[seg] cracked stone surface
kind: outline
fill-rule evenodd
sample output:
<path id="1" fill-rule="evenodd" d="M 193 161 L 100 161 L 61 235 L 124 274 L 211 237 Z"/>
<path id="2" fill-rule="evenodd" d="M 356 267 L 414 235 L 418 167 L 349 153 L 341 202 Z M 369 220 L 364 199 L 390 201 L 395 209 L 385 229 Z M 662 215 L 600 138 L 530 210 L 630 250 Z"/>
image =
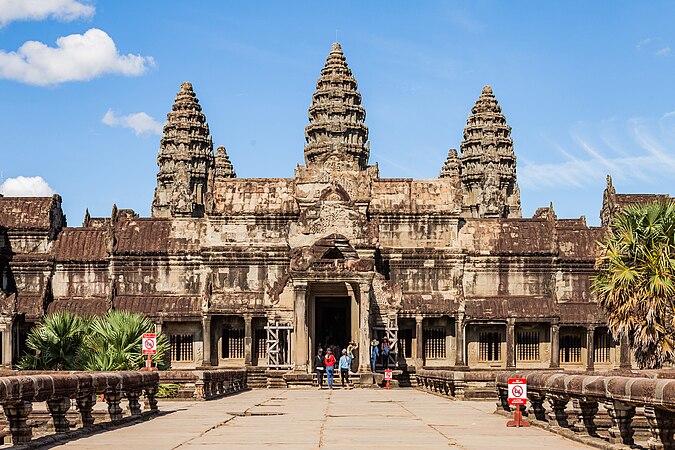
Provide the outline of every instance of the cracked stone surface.
<path id="1" fill-rule="evenodd" d="M 328 391 L 298 389 L 294 390 L 255 390 L 218 400 L 206 402 L 161 402 L 162 415 L 149 421 L 73 441 L 61 446 L 70 449 L 122 448 L 126 450 L 143 449 L 241 448 L 338 449 L 374 448 L 419 449 L 457 448 L 462 449 L 530 449 L 553 448 L 558 449 L 591 448 L 536 428 L 505 428 L 505 418 L 494 414 L 494 402 L 454 401 L 415 390 L 373 390 L 365 389 Z"/>

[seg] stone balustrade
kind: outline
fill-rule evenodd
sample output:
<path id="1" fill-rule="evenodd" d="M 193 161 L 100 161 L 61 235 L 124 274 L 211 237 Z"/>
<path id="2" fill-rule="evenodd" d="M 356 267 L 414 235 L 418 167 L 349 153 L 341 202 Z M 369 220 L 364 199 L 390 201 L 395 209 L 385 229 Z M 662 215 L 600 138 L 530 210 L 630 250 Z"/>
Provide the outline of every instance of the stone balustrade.
<path id="1" fill-rule="evenodd" d="M 67 373 L 49 373 L 29 375 L 6 376 L 0 377 L 0 400 L 9 424 L 13 444 L 21 444 L 29 442 L 32 438 L 32 430 L 27 421 L 33 409 L 33 402 L 46 402 L 48 410 L 53 420 L 55 433 L 64 433 L 70 430 L 70 424 L 66 416 L 74 399 L 80 414 L 83 428 L 93 426 L 92 409 L 96 402 L 96 395 L 103 395 L 107 403 L 109 417 L 112 422 L 122 419 L 122 409 L 119 404 L 124 396 L 127 400 L 131 416 L 141 416 L 141 408 L 139 399 L 144 392 L 151 412 L 158 412 L 155 396 L 158 390 L 159 375 L 155 372 L 69 372 Z"/>
<path id="2" fill-rule="evenodd" d="M 646 419 L 649 431 L 648 446 L 652 449 L 675 449 L 673 437 L 675 430 L 675 380 L 662 374 L 645 373 L 649 378 L 641 376 L 608 376 L 580 374 L 570 374 L 550 372 L 501 372 L 496 378 L 496 387 L 499 397 L 498 408 L 509 411 L 507 386 L 509 378 L 521 377 L 527 379 L 529 411 L 536 421 L 547 424 L 555 430 L 562 431 L 566 429 L 593 439 L 602 440 L 614 444 L 635 445 L 633 422 Z M 605 436 L 600 436 L 596 420 L 600 415 L 600 406 L 606 410 L 611 422 Z"/>
<path id="3" fill-rule="evenodd" d="M 247 370 L 243 368 L 241 369 L 223 369 L 179 371 L 181 370 L 165 371 L 159 372 L 162 383 L 178 384 L 179 388 L 179 398 L 190 398 L 200 400 L 210 400 L 248 389 L 247 380 Z"/>
<path id="4" fill-rule="evenodd" d="M 417 381 L 417 387 L 424 390 L 452 397 L 458 399 L 466 399 L 489 398 L 493 397 L 495 376 L 500 372 L 487 370 L 485 371 L 461 371 L 437 369 L 427 369 L 423 368 L 417 370 L 415 374 Z"/>

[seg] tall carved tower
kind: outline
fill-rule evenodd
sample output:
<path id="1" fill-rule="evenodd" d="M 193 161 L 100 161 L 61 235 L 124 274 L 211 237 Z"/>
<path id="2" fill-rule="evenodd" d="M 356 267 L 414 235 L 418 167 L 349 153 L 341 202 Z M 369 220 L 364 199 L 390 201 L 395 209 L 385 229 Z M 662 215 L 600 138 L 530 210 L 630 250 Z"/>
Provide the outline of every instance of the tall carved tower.
<path id="1" fill-rule="evenodd" d="M 206 119 L 190 82 L 183 82 L 173 104 L 171 112 L 167 114 L 167 121 L 163 130 L 158 158 L 159 171 L 157 177 L 157 185 L 152 206 L 152 217 L 168 217 L 185 216 L 200 217 L 204 213 L 209 180 L 213 175 L 215 165 L 212 140 Z"/>
<path id="2" fill-rule="evenodd" d="M 520 218 L 522 214 L 516 174 L 516 162 L 511 135 L 511 131 L 490 86 L 485 86 L 468 117 L 463 140 L 460 147 L 462 155 L 461 159 L 460 177 L 463 190 L 463 215 L 467 217 L 487 217 Z"/>
<path id="3" fill-rule="evenodd" d="M 364 123 L 366 114 L 361 102 L 361 95 L 358 91 L 357 83 L 348 66 L 340 44 L 336 42 L 332 47 L 318 81 L 309 111 L 309 124 L 305 130 L 306 144 L 304 150 L 307 167 L 317 164 L 326 164 L 332 159 L 350 168 L 363 170 L 367 167 L 369 156 L 368 129 Z"/>

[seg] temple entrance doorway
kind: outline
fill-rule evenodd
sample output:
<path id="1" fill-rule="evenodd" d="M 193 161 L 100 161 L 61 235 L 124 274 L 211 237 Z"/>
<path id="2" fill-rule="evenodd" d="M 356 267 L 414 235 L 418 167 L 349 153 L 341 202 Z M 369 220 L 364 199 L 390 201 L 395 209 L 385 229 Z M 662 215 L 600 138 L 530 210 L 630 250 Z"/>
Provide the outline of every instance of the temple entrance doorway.
<path id="1" fill-rule="evenodd" d="M 351 328 L 351 298 L 346 296 L 344 297 L 315 297 L 315 317 L 314 340 L 316 347 L 321 346 L 324 348 L 328 345 L 332 346 L 336 345 L 342 349 L 346 347 L 352 337 Z M 316 348 L 312 349 L 315 353 Z"/>

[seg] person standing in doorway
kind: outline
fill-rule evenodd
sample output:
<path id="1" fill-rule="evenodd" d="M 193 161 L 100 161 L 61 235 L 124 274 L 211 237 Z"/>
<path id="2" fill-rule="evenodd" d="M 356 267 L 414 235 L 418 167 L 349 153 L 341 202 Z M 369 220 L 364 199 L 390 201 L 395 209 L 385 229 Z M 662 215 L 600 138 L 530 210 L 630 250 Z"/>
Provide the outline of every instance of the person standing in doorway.
<path id="1" fill-rule="evenodd" d="M 375 373 L 375 368 L 377 360 L 379 356 L 379 351 L 378 347 L 379 343 L 376 338 L 371 341 L 371 356 L 370 360 L 371 364 L 371 371 Z"/>
<path id="2" fill-rule="evenodd" d="M 390 345 L 387 337 L 384 337 L 383 339 L 381 351 L 383 367 L 386 371 L 389 367 L 389 361 Z"/>
<path id="3" fill-rule="evenodd" d="M 347 347 L 348 356 L 349 356 L 351 362 L 353 363 L 355 359 L 354 350 L 358 350 L 358 346 L 354 341 L 350 341 Z M 350 365 L 350 371 L 353 371 L 351 367 Z"/>
<path id="4" fill-rule="evenodd" d="M 346 387 L 350 387 L 349 382 L 349 370 L 351 363 L 351 358 L 349 354 L 346 349 L 342 349 L 342 355 L 339 361 L 339 365 L 341 380 L 341 384 L 344 389 L 346 381 Z"/>
<path id="5" fill-rule="evenodd" d="M 314 359 L 314 368 L 317 378 L 318 389 L 321 390 L 323 385 L 323 375 L 325 370 L 323 352 L 322 348 L 318 348 L 317 353 Z"/>
<path id="6" fill-rule="evenodd" d="M 324 364 L 327 376 L 327 381 L 329 389 L 332 390 L 333 386 L 334 369 L 336 363 L 336 359 L 329 347 L 326 352 L 326 356 L 324 358 Z"/>

